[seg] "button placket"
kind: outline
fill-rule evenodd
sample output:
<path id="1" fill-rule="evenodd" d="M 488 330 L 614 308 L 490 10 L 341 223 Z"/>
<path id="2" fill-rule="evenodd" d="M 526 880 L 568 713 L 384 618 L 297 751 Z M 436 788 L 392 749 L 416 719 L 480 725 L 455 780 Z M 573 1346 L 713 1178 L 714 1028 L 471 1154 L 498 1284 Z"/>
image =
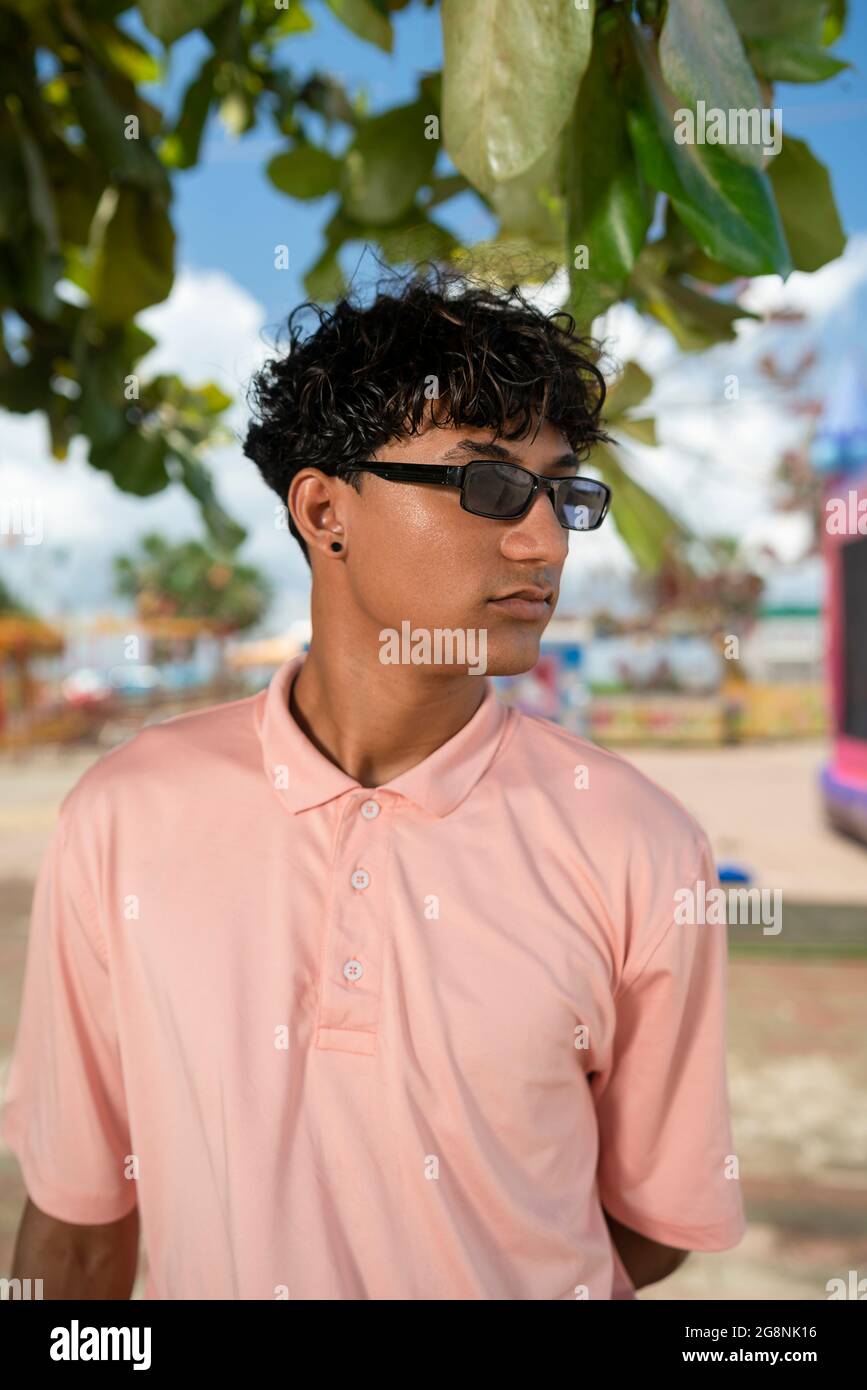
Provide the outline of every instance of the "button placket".
<path id="1" fill-rule="evenodd" d="M 386 924 L 386 880 L 390 832 L 389 817 L 382 802 L 367 795 L 363 800 L 356 797 L 344 811 L 337 832 L 338 842 L 334 859 L 334 877 L 321 984 L 316 1047 L 372 1054 L 376 1051 L 376 1033 L 380 1008 L 381 972 Z"/>

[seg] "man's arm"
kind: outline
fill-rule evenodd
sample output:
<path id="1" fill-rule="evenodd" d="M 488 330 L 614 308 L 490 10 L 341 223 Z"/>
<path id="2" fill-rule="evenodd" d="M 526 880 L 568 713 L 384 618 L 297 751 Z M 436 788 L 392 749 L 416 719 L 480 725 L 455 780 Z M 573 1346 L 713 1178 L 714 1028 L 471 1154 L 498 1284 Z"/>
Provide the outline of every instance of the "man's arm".
<path id="1" fill-rule="evenodd" d="M 615 1220 L 603 1210 L 613 1242 L 635 1289 L 660 1281 L 675 1271 L 684 1261 L 690 1252 L 670 1247 L 646 1237 Z"/>
<path id="2" fill-rule="evenodd" d="M 740 1183 L 730 1170 L 734 1147 L 726 1068 L 726 1006 L 727 928 L 724 922 L 681 920 L 683 900 L 718 886 L 719 880 L 711 844 L 695 823 L 677 824 L 662 804 L 641 810 L 643 820 L 659 829 L 636 854 L 630 889 L 632 935 L 614 993 L 616 1024 L 606 1068 L 588 1074 L 598 1125 L 598 1197 L 604 1212 L 608 1203 L 625 1218 L 669 1238 L 666 1244 L 646 1238 L 608 1217 L 613 1244 L 636 1288 L 657 1281 L 677 1269 L 689 1251 L 723 1251 L 736 1245 L 747 1229 Z M 666 927 L 660 929 L 672 903 L 676 905 Z"/>
<path id="3" fill-rule="evenodd" d="M 100 875 L 105 851 L 97 826 L 108 821 L 92 807 L 90 769 L 64 799 L 44 853 L 35 885 L 20 1014 L 0 1115 L 0 1132 L 19 1162 L 28 1199 L 19 1225 L 13 1262 L 15 1277 L 41 1279 L 44 1298 L 128 1299 L 135 1279 L 138 1232 L 135 1191 L 127 1175 L 128 1160 L 133 1153 L 124 1083 L 123 1056 L 105 927 L 112 916 L 100 913 Z"/>
<path id="4" fill-rule="evenodd" d="M 12 1269 L 12 1278 L 42 1279 L 44 1299 L 101 1299 L 126 1300 L 130 1298 L 137 1269 L 139 1224 L 137 1207 L 120 1220 L 100 1225 L 85 1225 L 68 1223 L 47 1215 L 28 1198 L 18 1230 Z"/>

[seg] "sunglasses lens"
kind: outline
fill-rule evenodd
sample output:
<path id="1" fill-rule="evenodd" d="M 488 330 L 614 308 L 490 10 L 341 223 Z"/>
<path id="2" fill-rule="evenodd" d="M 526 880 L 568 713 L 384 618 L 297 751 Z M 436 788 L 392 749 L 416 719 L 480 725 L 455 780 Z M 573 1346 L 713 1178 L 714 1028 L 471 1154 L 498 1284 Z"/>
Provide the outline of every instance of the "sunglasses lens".
<path id="1" fill-rule="evenodd" d="M 559 489 L 557 508 L 558 518 L 565 527 L 576 530 L 594 529 L 600 522 L 605 512 L 608 494 L 604 486 L 593 480 L 584 478 L 571 479 L 569 485 Z"/>
<path id="2" fill-rule="evenodd" d="M 464 505 L 466 509 L 479 514 L 506 518 L 519 516 L 524 509 L 532 489 L 533 479 L 523 470 L 510 464 L 501 462 L 485 462 L 469 466 L 465 475 Z"/>

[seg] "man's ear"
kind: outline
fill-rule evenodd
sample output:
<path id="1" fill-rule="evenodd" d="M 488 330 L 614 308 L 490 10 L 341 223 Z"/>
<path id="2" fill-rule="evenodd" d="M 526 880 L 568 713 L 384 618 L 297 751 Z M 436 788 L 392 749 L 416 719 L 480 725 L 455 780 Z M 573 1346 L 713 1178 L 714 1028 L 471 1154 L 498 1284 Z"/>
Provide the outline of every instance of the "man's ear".
<path id="1" fill-rule="evenodd" d="M 330 558 L 333 554 L 332 544 L 337 537 L 345 551 L 345 523 L 339 502 L 341 489 L 346 486 L 343 481 L 314 468 L 303 468 L 292 478 L 287 497 L 287 505 L 297 529 L 303 537 L 311 555 L 315 551 Z"/>

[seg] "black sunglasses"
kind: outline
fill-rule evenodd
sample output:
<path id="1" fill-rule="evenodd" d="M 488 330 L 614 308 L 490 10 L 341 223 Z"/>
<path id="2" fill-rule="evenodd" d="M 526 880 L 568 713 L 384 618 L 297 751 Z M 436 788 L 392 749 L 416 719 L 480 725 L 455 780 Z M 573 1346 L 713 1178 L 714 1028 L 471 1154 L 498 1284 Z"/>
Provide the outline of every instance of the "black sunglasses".
<path id="1" fill-rule="evenodd" d="M 460 487 L 462 508 L 476 515 L 496 519 L 516 519 L 526 514 L 541 489 L 550 497 L 558 521 L 567 530 L 593 530 L 600 526 L 610 506 L 611 490 L 605 483 L 576 475 L 558 478 L 543 477 L 519 465 L 498 460 L 477 460 L 464 465 L 448 466 L 382 462 L 375 464 L 348 464 L 341 472 L 369 472 L 390 481 Z"/>

